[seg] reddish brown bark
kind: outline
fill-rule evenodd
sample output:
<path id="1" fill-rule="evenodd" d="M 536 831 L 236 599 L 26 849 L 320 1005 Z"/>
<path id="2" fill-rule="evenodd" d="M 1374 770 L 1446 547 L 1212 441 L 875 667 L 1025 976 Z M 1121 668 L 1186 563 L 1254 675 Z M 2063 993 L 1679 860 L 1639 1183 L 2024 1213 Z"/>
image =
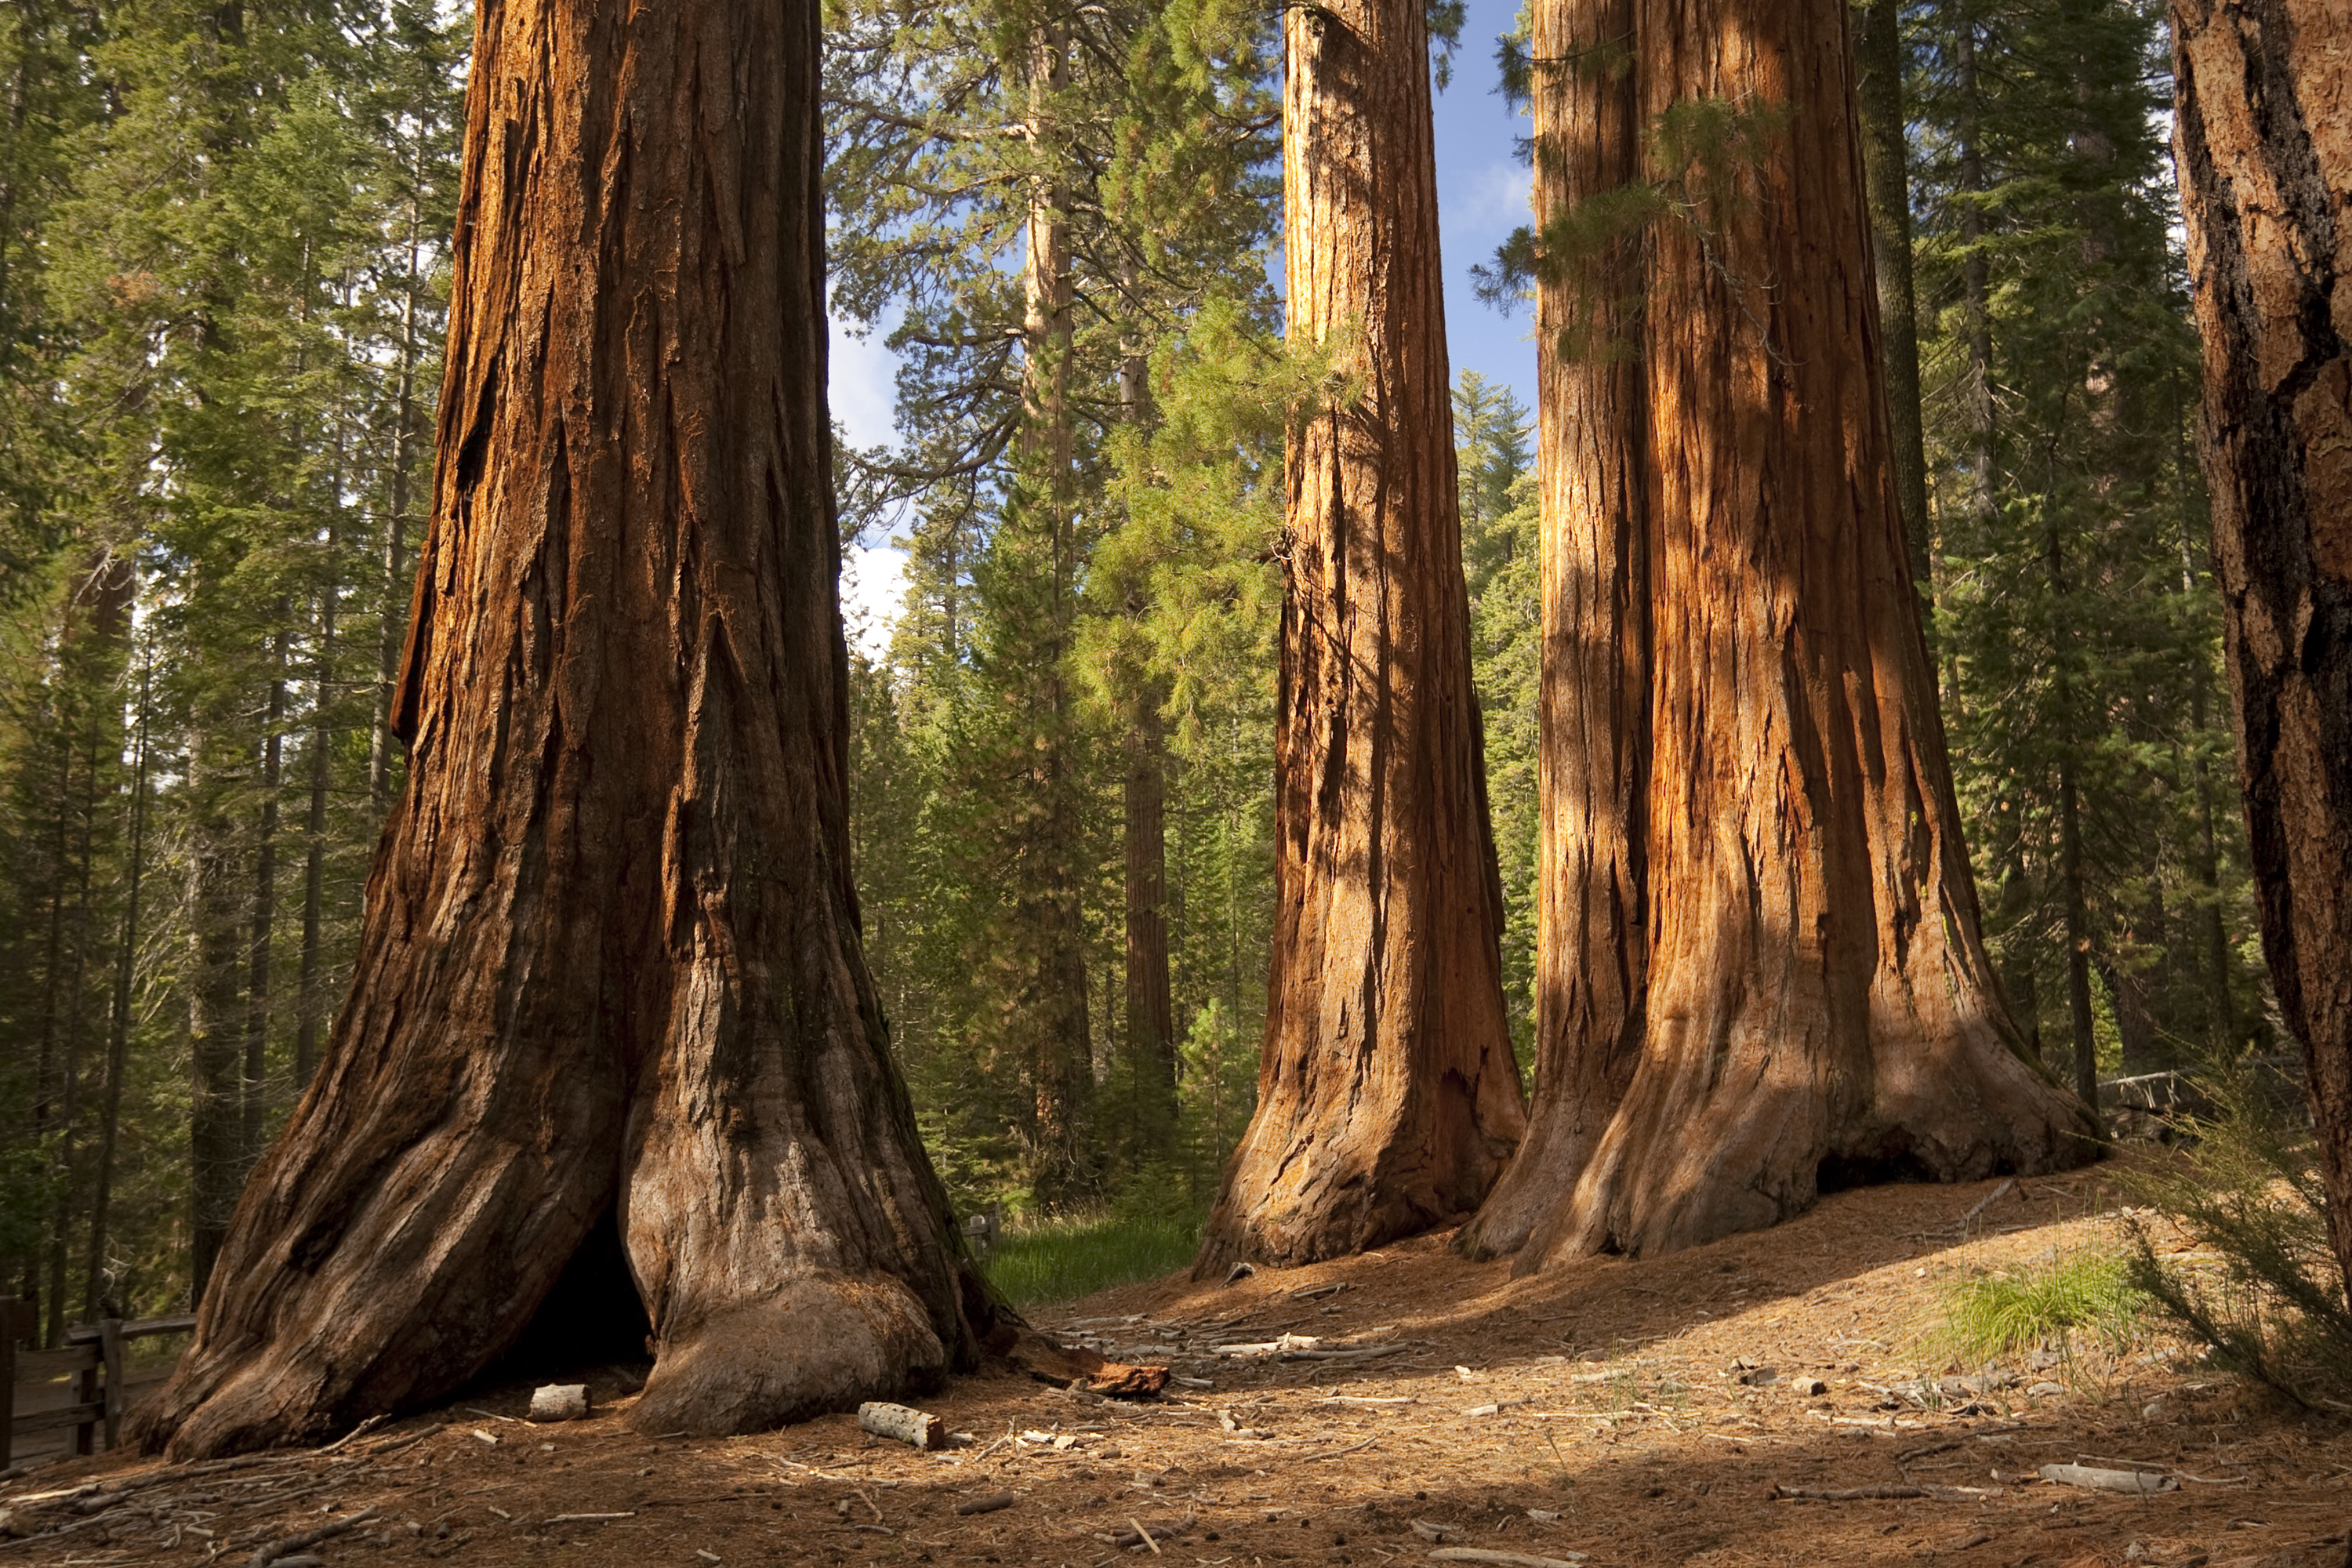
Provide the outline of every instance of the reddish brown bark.
<path id="1" fill-rule="evenodd" d="M 1895 1176 L 1953 1180 L 2076 1163 L 2095 1152 L 2081 1107 L 2020 1058 L 1984 953 L 1910 575 L 1895 480 L 1843 0 L 1630 0 L 1635 111 L 1643 125 L 1692 99 L 1767 111 L 1727 194 L 1685 181 L 1696 220 L 1652 226 L 1645 278 L 1641 437 L 1607 447 L 1564 428 L 1542 456 L 1579 476 L 1546 483 L 1546 501 L 1580 510 L 1546 527 L 1566 561 L 1553 565 L 1546 637 L 1567 639 L 1560 678 L 1584 684 L 1550 699 L 1544 748 L 1585 804 L 1545 854 L 1569 921 L 1551 961 L 1582 967 L 1564 984 L 1530 1142 L 1549 1161 L 1513 1176 L 1468 1241 L 1497 1250 L 1518 1245 L 1524 1268 L 1593 1249 L 1657 1253 L 1773 1223 L 1808 1206 L 1824 1186 Z M 1601 637 L 1633 614 L 1600 594 L 1627 547 L 1595 551 L 1637 507 L 1646 529 L 1646 595 L 1653 675 L 1646 714 L 1631 713 L 1628 676 Z M 1607 177 L 1601 132 L 1572 134 L 1568 166 Z M 1565 129 L 1602 114 L 1607 89 L 1585 83 Z M 1648 749 L 1639 810 L 1623 800 L 1621 770 Z M 1637 502 L 1609 477 L 1638 463 Z M 1597 1133 L 1612 1072 L 1629 1073 Z M 1647 177 L 1672 185 L 1689 172 L 1652 166 Z M 1621 843 L 1579 844 L 1597 829 L 1625 834 Z M 1580 7 L 1570 26 L 1607 25 Z"/>
<path id="2" fill-rule="evenodd" d="M 1540 844 L 1537 953 L 1537 1062 L 1527 1142 L 1459 1243 L 1472 1254 L 1543 1251 L 1567 1192 L 1590 1157 L 1637 1063 L 1643 1024 L 1649 664 L 1648 547 L 1642 491 L 1647 429 L 1646 382 L 1638 351 L 1641 241 L 1627 233 L 1595 255 L 1546 267 L 1538 293 L 1539 540 L 1543 628 L 1538 700 Z M 1631 45 L 1634 0 L 1564 0 L 1534 7 L 1531 44 L 1538 75 L 1532 103 L 1538 225 L 1573 226 L 1577 205 L 1621 189 L 1640 176 L 1640 122 Z"/>
<path id="3" fill-rule="evenodd" d="M 1296 342 L 1338 349 L 1357 389 L 1297 422 L 1287 448 L 1288 531 L 1276 740 L 1277 913 L 1256 1112 L 1227 1172 L 1196 1268 L 1206 1275 L 1244 1257 L 1297 1264 L 1420 1231 L 1476 1206 L 1519 1139 L 1524 1119 L 1500 983 L 1501 896 L 1487 815 L 1477 712 L 1472 689 L 1441 289 L 1425 19 L 1417 0 L 1349 0 L 1286 12 L 1285 184 L 1288 329 Z"/>
<path id="4" fill-rule="evenodd" d="M 2340 6 L 2320 0 L 2173 0 L 2177 156 L 2205 372 L 2201 456 L 2210 500 L 2241 766 L 2266 957 L 2284 1022 L 2305 1046 L 2335 1252 L 2352 1288 L 2352 79 Z"/>
<path id="5" fill-rule="evenodd" d="M 736 1431 L 920 1384 L 974 1350 L 946 1196 L 921 1152 L 859 948 L 844 815 L 846 662 L 837 610 L 824 363 L 814 5 L 694 0 L 621 13 L 573 0 L 488 4 L 478 19 L 434 506 L 395 717 L 412 746 L 408 784 L 374 866 L 354 984 L 313 1084 L 243 1196 L 189 1354 L 138 1421 L 142 1440 L 180 1458 L 309 1437 L 448 1392 L 511 1345 L 605 1215 L 615 1216 L 628 1269 L 574 1269 L 563 1314 L 627 1320 L 633 1276 L 658 1349 L 635 1421 L 659 1430 Z"/>

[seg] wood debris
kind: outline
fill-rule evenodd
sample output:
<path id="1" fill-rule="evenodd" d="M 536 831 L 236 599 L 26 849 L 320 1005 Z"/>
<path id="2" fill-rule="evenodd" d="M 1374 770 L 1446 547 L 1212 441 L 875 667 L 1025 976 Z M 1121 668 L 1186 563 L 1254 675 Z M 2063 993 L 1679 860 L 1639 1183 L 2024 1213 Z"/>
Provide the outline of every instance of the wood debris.
<path id="1" fill-rule="evenodd" d="M 944 1422 L 938 1415 L 893 1403 L 871 1401 L 861 1404 L 856 1415 L 859 1428 L 868 1433 L 903 1442 L 921 1451 L 942 1450 L 949 1442 Z"/>
<path id="2" fill-rule="evenodd" d="M 2070 1464 L 2044 1464 L 2038 1472 L 2043 1480 L 2056 1484 L 2137 1495 L 2152 1495 L 2179 1489 L 2179 1482 L 2169 1475 L 2142 1470 L 2116 1469 Z"/>

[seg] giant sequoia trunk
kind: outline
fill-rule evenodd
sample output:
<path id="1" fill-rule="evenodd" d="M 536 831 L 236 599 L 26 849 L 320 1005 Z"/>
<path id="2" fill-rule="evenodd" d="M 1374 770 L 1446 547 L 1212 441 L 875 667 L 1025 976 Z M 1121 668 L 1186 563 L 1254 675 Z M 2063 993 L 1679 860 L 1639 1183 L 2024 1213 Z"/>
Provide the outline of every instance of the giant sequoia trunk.
<path id="1" fill-rule="evenodd" d="M 827 424 L 817 126 L 818 7 L 805 0 L 687 0 L 621 12 L 575 0 L 484 5 L 473 70 L 438 473 L 394 720 L 412 745 L 408 783 L 375 864 L 353 986 L 310 1089 L 244 1194 L 190 1352 L 138 1423 L 144 1442 L 183 1458 L 316 1436 L 447 1393 L 515 1342 L 562 1278 L 562 1316 L 652 1327 L 658 1358 L 632 1419 L 652 1430 L 740 1431 L 929 1381 L 972 1352 L 971 1303 L 942 1189 L 923 1156 L 859 947 L 844 818 L 846 660 L 837 612 Z"/>
<path id="2" fill-rule="evenodd" d="M 1567 419 L 1544 421 L 1547 521 L 1547 643 L 1570 689 L 1547 700 L 1546 961 L 1557 968 L 1539 994 L 1543 1051 L 1529 1152 L 1465 1239 L 1471 1247 L 1520 1249 L 1522 1268 L 1591 1250 L 1662 1252 L 1789 1217 L 1829 1186 L 1896 1176 L 1953 1180 L 2078 1163 L 2096 1148 L 2082 1107 L 2020 1059 L 1982 949 L 1892 475 L 1873 274 L 1843 0 L 1629 0 L 1562 8 L 1544 52 L 1566 59 L 1601 37 L 1631 35 L 1633 110 L 1646 123 L 1695 99 L 1752 108 L 1728 194 L 1676 167 L 1646 172 L 1699 199 L 1695 217 L 1650 229 L 1638 400 L 1619 369 L 1546 370 L 1620 419 L 1639 402 L 1640 430 L 1602 440 Z M 1606 182 L 1625 166 L 1626 110 L 1609 83 L 1562 72 L 1560 179 Z M 1637 647 L 1644 596 L 1653 661 L 1646 709 L 1621 647 Z"/>
<path id="3" fill-rule="evenodd" d="M 2205 374 L 2201 458 L 2210 489 L 2251 846 L 2266 955 L 2284 1021 L 2305 1046 L 2335 1251 L 2352 1287 L 2352 222 L 2343 194 L 2352 189 L 2352 67 L 2347 67 L 2340 10 L 2319 0 L 2173 0 L 2177 151 Z"/>
<path id="4" fill-rule="evenodd" d="M 1285 183 L 1288 331 L 1307 344 L 1339 346 L 1359 389 L 1297 423 L 1287 449 L 1288 535 L 1276 740 L 1277 908 L 1257 1110 L 1227 1171 L 1196 1268 L 1206 1275 L 1242 1257 L 1299 1264 L 1420 1231 L 1476 1206 L 1519 1139 L 1525 1119 L 1500 989 L 1501 911 L 1472 683 L 1443 318 L 1425 21 L 1419 0 L 1343 0 L 1286 11 Z"/>
<path id="5" fill-rule="evenodd" d="M 1536 1085 L 1527 1142 L 1459 1243 L 1472 1253 L 1538 1251 L 1563 1212 L 1559 1200 L 1591 1156 L 1638 1062 L 1644 1019 L 1649 674 L 1648 543 L 1642 491 L 1647 434 L 1646 381 L 1637 350 L 1641 247 L 1637 236 L 1619 235 L 1590 257 L 1570 243 L 1560 262 L 1543 266 L 1538 293 L 1540 642 Z M 1538 73 L 1532 101 L 1538 222 L 1550 236 L 1576 230 L 1580 205 L 1620 190 L 1640 177 L 1640 115 L 1629 47 L 1635 0 L 1559 0 L 1534 7 L 1531 42 Z"/>

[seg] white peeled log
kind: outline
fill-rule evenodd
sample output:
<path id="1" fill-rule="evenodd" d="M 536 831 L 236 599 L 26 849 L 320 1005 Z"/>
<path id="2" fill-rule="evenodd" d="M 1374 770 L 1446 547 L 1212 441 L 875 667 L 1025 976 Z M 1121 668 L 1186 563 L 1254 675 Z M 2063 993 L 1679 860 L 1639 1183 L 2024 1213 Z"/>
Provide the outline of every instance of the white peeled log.
<path id="1" fill-rule="evenodd" d="M 2040 1474 L 2043 1481 L 2139 1495 L 2150 1495 L 2178 1489 L 2179 1483 L 2173 1477 L 2157 1472 L 2095 1468 L 2077 1465 L 2053 1464 L 2041 1467 Z"/>
<path id="2" fill-rule="evenodd" d="M 586 1386 L 583 1384 L 554 1385 L 542 1385 L 534 1390 L 527 1415 L 531 1422 L 549 1423 L 583 1419 L 589 1414 Z"/>
<path id="3" fill-rule="evenodd" d="M 905 1442 L 921 1450 L 931 1451 L 946 1447 L 948 1437 L 942 1420 L 937 1415 L 887 1402 L 866 1402 L 858 1407 L 857 1425 L 865 1432 Z"/>

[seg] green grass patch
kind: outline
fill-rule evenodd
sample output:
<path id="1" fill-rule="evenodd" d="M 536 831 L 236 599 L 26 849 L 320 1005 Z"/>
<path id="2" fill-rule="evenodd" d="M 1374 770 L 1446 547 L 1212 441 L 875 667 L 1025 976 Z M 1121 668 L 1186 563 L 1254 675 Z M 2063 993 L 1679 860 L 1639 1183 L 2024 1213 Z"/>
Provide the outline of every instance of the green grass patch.
<path id="1" fill-rule="evenodd" d="M 2089 1333 L 2116 1346 L 2128 1342 L 2152 1304 L 2132 1280 L 2127 1258 L 2118 1252 L 2086 1251 L 2048 1262 L 1970 1275 L 1948 1290 L 1944 1331 L 1952 1354 L 1963 1363 L 1975 1364 L 2047 1343 L 2063 1344 L 2071 1333 Z"/>
<path id="2" fill-rule="evenodd" d="M 1127 1213 L 1107 1209 L 1070 1215 L 1013 1221 L 985 1269 L 992 1284 L 1018 1309 L 1073 1300 L 1104 1289 L 1158 1278 L 1189 1264 L 1198 1250 L 1202 1223 L 1199 1217 Z"/>

